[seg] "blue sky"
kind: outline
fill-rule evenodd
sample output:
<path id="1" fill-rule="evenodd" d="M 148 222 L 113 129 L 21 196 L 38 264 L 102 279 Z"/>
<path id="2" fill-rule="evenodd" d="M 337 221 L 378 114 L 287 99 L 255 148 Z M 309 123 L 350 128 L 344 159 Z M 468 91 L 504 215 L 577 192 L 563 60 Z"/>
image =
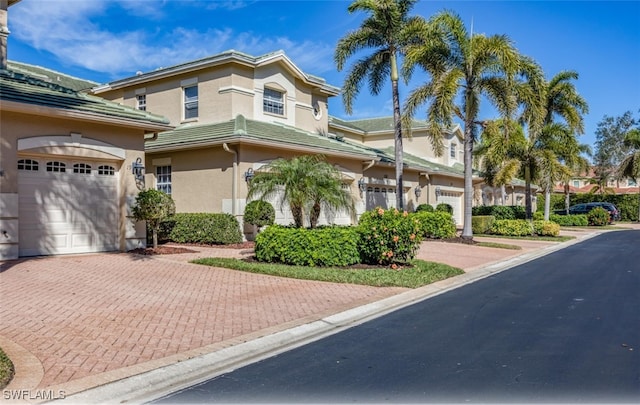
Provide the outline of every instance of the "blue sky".
<path id="1" fill-rule="evenodd" d="M 230 49 L 235 49 L 255 56 L 281 49 L 304 71 L 325 78 L 329 84 L 341 87 L 346 71 L 338 72 L 332 59 L 336 42 L 349 31 L 357 28 L 364 17 L 362 13 L 348 14 L 348 1 L 154 0 L 24 0 L 9 9 L 9 59 L 37 65 L 101 83 L 203 57 Z M 511 38 L 520 52 L 533 58 L 541 65 L 548 79 L 562 70 L 575 70 L 581 75 L 575 86 L 589 104 L 590 112 L 585 118 L 585 133 L 580 142 L 594 144 L 597 124 L 605 115 L 618 116 L 629 110 L 640 119 L 640 1 L 423 1 L 416 4 L 412 14 L 428 17 L 444 8 L 458 13 L 474 33 L 505 34 Z M 353 115 L 346 116 L 340 97 L 330 99 L 330 114 L 342 118 L 365 118 L 391 114 L 390 87 L 388 83 L 380 96 L 372 98 L 364 88 L 354 105 Z M 413 81 L 400 89 L 402 98 L 423 79 L 417 74 Z M 493 110 L 486 105 L 481 111 L 482 119 L 493 117 Z M 424 118 L 424 108 L 416 118 Z"/>

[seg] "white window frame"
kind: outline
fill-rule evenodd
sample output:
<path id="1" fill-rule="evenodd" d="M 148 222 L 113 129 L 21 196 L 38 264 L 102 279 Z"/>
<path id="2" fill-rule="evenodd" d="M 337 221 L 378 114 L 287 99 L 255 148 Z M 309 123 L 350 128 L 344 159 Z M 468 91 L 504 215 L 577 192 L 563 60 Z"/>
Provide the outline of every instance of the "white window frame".
<path id="1" fill-rule="evenodd" d="M 137 109 L 142 111 L 146 111 L 146 94 L 137 94 L 136 97 L 136 107 Z"/>
<path id="2" fill-rule="evenodd" d="M 92 171 L 92 166 L 88 164 L 84 163 L 77 163 L 73 164 L 73 173 L 75 174 L 79 174 L 90 175 Z"/>
<path id="3" fill-rule="evenodd" d="M 183 87 L 183 114 L 184 120 L 190 120 L 197 119 L 199 115 L 199 107 L 198 102 L 199 92 L 197 82 L 196 84 Z M 186 93 L 192 89 L 195 89 L 195 95 L 188 96 Z"/>
<path id="4" fill-rule="evenodd" d="M 269 114 L 280 116 L 285 116 L 285 99 L 286 93 L 282 91 L 271 88 L 265 87 L 263 94 L 263 112 Z"/>
<path id="5" fill-rule="evenodd" d="M 167 165 L 165 166 L 156 166 L 156 189 L 170 195 L 172 194 L 172 165 Z"/>
<path id="6" fill-rule="evenodd" d="M 39 162 L 35 160 L 31 159 L 20 159 L 18 162 L 18 170 L 27 171 L 39 171 Z"/>

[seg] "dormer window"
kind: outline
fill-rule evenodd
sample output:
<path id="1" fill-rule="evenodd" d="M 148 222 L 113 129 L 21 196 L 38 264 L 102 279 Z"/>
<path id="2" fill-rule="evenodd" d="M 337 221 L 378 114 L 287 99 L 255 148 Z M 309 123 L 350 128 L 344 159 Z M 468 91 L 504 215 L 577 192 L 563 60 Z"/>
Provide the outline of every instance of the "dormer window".
<path id="1" fill-rule="evenodd" d="M 284 115 L 284 93 L 270 88 L 265 88 L 263 98 L 263 111 L 266 113 L 278 115 Z"/>

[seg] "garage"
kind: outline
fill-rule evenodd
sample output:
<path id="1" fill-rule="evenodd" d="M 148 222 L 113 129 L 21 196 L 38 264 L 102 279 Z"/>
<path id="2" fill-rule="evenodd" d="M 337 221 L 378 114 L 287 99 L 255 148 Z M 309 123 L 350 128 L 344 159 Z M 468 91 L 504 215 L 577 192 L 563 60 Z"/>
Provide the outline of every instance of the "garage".
<path id="1" fill-rule="evenodd" d="M 57 156 L 21 156 L 18 162 L 19 236 L 19 256 L 25 256 L 80 253 L 119 250 L 119 231 L 117 166 L 116 162 L 62 159 Z"/>
<path id="2" fill-rule="evenodd" d="M 453 209 L 453 218 L 457 225 L 461 226 L 463 224 L 462 211 L 462 192 L 442 191 L 439 197 L 438 196 L 437 204 L 444 203 L 449 204 Z"/>

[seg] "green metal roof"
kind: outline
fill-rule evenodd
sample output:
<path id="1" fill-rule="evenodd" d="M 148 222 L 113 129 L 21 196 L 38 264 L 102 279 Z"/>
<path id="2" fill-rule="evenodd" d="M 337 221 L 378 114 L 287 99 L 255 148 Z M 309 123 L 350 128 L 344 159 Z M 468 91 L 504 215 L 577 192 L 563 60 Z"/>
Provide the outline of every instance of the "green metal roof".
<path id="1" fill-rule="evenodd" d="M 330 116 L 329 119 L 330 124 L 334 124 L 361 131 L 365 133 L 388 131 L 394 131 L 394 120 L 392 116 L 355 120 L 345 120 Z M 420 129 L 427 128 L 427 123 L 424 121 L 416 120 L 412 120 L 412 129 Z"/>
<path id="2" fill-rule="evenodd" d="M 77 91 L 87 90 L 97 85 L 98 83 L 91 81 L 74 77 L 66 74 L 42 67 L 14 61 L 8 61 L 8 65 L 7 69 L 14 72 L 19 73 L 51 83 Z"/>
<path id="3" fill-rule="evenodd" d="M 314 149 L 326 154 L 348 154 L 370 159 L 375 158 L 376 154 L 369 149 L 341 140 L 315 133 L 307 132 L 293 127 L 275 123 L 269 123 L 247 119 L 240 114 L 234 119 L 220 123 L 201 125 L 185 125 L 172 130 L 159 133 L 157 139 L 146 143 L 146 150 L 150 152 L 157 150 L 166 149 L 196 147 L 206 144 L 219 144 L 227 142 L 264 142 L 272 144 L 276 147 L 287 146 L 303 150 Z"/>
<path id="4" fill-rule="evenodd" d="M 97 97 L 88 95 L 63 86 L 17 72 L 5 70 L 0 70 L 0 101 L 34 105 L 101 116 L 121 119 L 134 120 L 139 122 L 169 127 L 169 121 L 164 117 L 135 109 Z"/>

